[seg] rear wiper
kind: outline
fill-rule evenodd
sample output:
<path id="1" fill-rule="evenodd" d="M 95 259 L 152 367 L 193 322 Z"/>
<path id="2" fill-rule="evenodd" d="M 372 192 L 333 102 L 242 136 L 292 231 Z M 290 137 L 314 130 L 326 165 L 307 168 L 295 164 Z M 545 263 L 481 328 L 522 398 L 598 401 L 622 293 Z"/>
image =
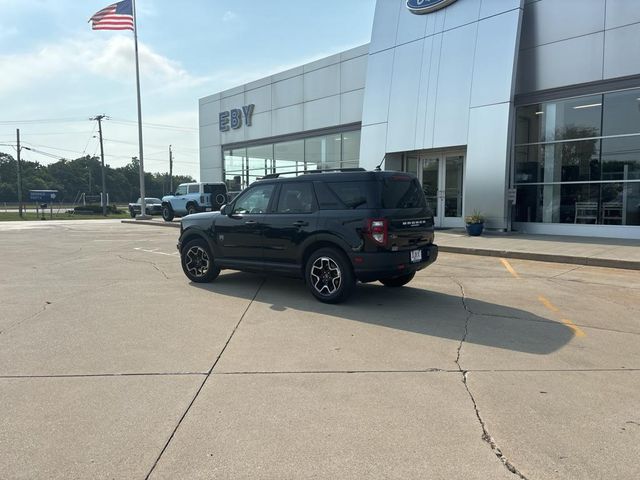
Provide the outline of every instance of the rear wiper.
<path id="1" fill-rule="evenodd" d="M 366 204 L 366 199 L 363 199 L 358 202 L 356 202 L 352 204 L 347 204 L 347 206 L 353 209 L 354 209 L 364 204 Z"/>

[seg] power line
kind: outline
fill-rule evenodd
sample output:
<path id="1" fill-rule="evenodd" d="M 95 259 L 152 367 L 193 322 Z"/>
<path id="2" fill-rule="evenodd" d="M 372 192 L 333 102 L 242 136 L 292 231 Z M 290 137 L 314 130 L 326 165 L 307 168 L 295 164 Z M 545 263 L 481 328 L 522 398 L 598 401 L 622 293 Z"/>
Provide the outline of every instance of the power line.
<path id="1" fill-rule="evenodd" d="M 21 136 L 39 136 L 60 135 L 77 135 L 82 134 L 93 133 L 94 132 L 86 131 L 68 131 L 64 132 L 47 132 L 25 133 L 21 133 Z"/>
<path id="2" fill-rule="evenodd" d="M 94 136 L 96 128 L 96 127 L 95 123 L 94 126 L 91 132 L 90 133 L 89 139 L 88 139 L 85 147 L 83 151 L 83 157 L 85 154 L 90 142 Z"/>
<path id="3" fill-rule="evenodd" d="M 61 123 L 67 123 L 84 122 L 88 120 L 87 118 L 81 118 L 74 117 L 70 118 L 65 118 L 43 119 L 21 120 L 0 120 L 0 125 L 12 125 L 35 124 Z"/>
<path id="4" fill-rule="evenodd" d="M 52 158 L 59 160 L 70 160 L 70 159 L 54 154 L 39 149 L 44 148 L 77 154 L 80 158 L 86 156 L 86 154 L 82 154 L 77 151 L 42 145 L 35 145 L 29 142 L 30 147 L 33 152 Z M 129 161 L 130 157 L 122 155 L 105 154 L 105 157 L 109 157 L 118 160 L 125 160 Z M 166 159 L 148 157 L 148 160 L 154 163 L 159 163 L 166 164 Z M 199 162 L 193 161 L 179 161 L 178 165 L 199 165 Z M 96 157 L 97 150 L 100 146 L 98 145 L 92 157 Z M 160 154 L 165 152 L 156 152 Z M 6 146 L 12 146 L 11 144 Z"/>
<path id="5" fill-rule="evenodd" d="M 143 124 L 143 128 L 150 128 L 165 129 L 174 130 L 191 131 L 196 132 L 200 130 L 198 128 L 181 126 L 174 125 L 160 124 L 144 122 Z M 112 119 L 113 123 L 129 125 L 133 124 L 137 124 L 137 122 L 121 119 Z"/>

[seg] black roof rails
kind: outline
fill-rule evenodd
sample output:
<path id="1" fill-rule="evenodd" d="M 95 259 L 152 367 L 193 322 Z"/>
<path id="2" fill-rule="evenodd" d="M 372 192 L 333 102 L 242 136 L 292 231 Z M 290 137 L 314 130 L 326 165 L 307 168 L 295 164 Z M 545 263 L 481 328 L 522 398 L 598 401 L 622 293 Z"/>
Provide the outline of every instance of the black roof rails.
<path id="1" fill-rule="evenodd" d="M 322 169 L 310 170 L 304 171 L 304 174 L 329 173 L 327 172 L 353 172 L 366 171 L 366 169 L 359 167 L 354 167 L 350 168 L 342 168 Z"/>
<path id="2" fill-rule="evenodd" d="M 352 167 L 350 168 L 339 168 L 325 169 L 307 170 L 300 172 L 290 171 L 292 172 L 286 172 L 272 173 L 262 176 L 258 178 L 259 180 L 279 178 L 282 175 L 287 175 L 300 173 L 305 174 L 330 173 L 328 172 L 355 172 L 366 171 L 366 169 L 359 167 Z"/>
<path id="3" fill-rule="evenodd" d="M 292 171 L 290 172 L 285 172 L 273 173 L 262 176 L 258 178 L 259 180 L 266 179 L 271 179 L 278 178 L 282 175 L 284 175 L 295 174 L 299 172 Z"/>

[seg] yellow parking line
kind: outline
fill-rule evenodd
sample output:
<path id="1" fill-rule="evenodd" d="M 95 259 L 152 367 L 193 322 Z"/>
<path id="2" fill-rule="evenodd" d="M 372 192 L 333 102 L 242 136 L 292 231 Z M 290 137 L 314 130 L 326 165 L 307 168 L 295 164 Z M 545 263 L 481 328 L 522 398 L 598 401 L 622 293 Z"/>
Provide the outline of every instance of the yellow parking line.
<path id="1" fill-rule="evenodd" d="M 545 307 L 554 312 L 559 312 L 559 309 L 549 301 L 549 300 L 542 296 L 537 297 L 539 300 Z"/>
<path id="2" fill-rule="evenodd" d="M 577 326 L 570 320 L 565 318 L 561 318 L 561 320 L 565 325 L 573 330 L 576 336 L 581 337 L 586 336 L 586 333 Z M 548 309 L 553 312 L 556 313 L 560 312 L 560 309 L 557 307 L 549 300 L 545 297 L 539 294 L 538 298 L 541 303 Z"/>
<path id="3" fill-rule="evenodd" d="M 581 337 L 587 336 L 586 335 L 584 331 L 583 331 L 572 322 L 570 320 L 566 319 L 561 319 L 562 322 L 567 326 L 573 330 L 576 336 Z"/>
<path id="4" fill-rule="evenodd" d="M 521 277 L 519 275 L 507 260 L 503 258 L 502 258 L 500 259 L 503 265 L 510 274 L 514 277 L 518 279 Z"/>

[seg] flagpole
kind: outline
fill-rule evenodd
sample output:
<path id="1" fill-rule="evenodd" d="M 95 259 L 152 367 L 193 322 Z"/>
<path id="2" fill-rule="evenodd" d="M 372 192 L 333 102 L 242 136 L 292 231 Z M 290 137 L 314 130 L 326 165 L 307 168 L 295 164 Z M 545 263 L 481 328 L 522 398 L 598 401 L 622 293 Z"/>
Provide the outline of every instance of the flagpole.
<path id="1" fill-rule="evenodd" d="M 140 187 L 141 209 L 140 214 L 135 217 L 138 219 L 149 219 L 150 217 L 146 215 L 145 188 L 144 166 L 143 149 L 142 118 L 140 83 L 139 60 L 137 29 L 137 18 L 135 0 L 132 0 L 132 4 L 134 25 L 135 62 L 136 68 L 137 103 L 138 113 L 138 125 L 139 147 L 139 165 Z"/>

